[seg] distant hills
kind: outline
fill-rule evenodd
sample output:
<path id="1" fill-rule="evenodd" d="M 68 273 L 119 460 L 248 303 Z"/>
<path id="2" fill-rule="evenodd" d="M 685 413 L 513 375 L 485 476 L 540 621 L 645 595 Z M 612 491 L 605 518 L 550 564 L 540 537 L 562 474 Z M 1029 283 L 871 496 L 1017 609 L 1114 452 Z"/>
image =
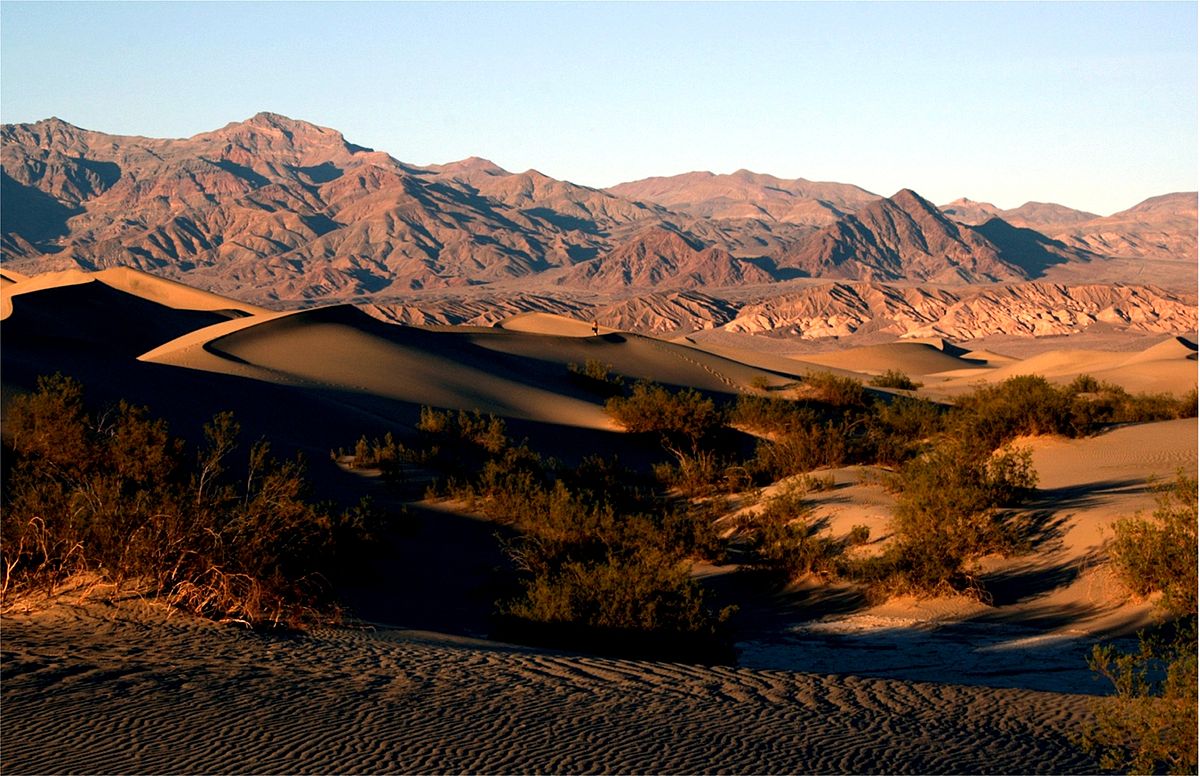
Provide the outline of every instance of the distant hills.
<path id="1" fill-rule="evenodd" d="M 545 299 L 548 312 L 582 297 L 588 310 L 650 293 L 691 300 L 685 307 L 728 312 L 731 297 L 751 293 L 765 298 L 818 280 L 956 286 L 1041 280 L 1073 282 L 1096 277 L 1140 284 L 1196 274 L 1196 194 L 1167 194 L 1106 218 L 1050 203 L 1031 203 L 1006 211 L 964 198 L 939 208 L 908 188 L 884 198 L 849 184 L 780 179 L 743 170 L 726 176 L 702 172 L 624 183 L 605 191 L 554 179 L 533 170 L 513 174 L 479 157 L 422 168 L 350 142 L 337 131 L 268 112 L 184 140 L 117 136 L 81 129 L 56 118 L 0 129 L 2 176 L 0 261 L 20 272 L 131 266 L 256 303 L 279 307 L 348 300 L 379 311 L 408 309 L 453 295 L 469 306 L 487 300 Z M 647 320 L 663 314 L 661 299 L 632 317 Z"/>

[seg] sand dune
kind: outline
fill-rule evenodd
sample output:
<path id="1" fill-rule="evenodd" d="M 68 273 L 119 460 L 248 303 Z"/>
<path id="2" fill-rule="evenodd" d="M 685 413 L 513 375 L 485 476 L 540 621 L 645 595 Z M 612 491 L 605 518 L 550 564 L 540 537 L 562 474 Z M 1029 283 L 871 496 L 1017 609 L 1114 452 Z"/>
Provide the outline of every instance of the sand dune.
<path id="1" fill-rule="evenodd" d="M 1173 337 L 1136 353 L 1090 350 L 1054 350 L 1038 354 L 1022 360 L 1014 360 L 985 371 L 968 371 L 955 370 L 929 375 L 949 380 L 935 386 L 939 392 L 957 392 L 967 390 L 976 382 L 996 383 L 1018 375 L 1039 375 L 1055 383 L 1068 383 L 1080 374 L 1088 374 L 1103 382 L 1110 382 L 1132 392 L 1163 392 L 1183 394 L 1195 387 L 1197 380 L 1196 352 L 1193 345 L 1182 339 Z"/>
<path id="2" fill-rule="evenodd" d="M 399 401 L 430 404 L 444 408 L 477 410 L 504 416 L 593 428 L 611 428 L 611 422 L 598 404 L 551 391 L 541 383 L 552 381 L 546 364 L 495 358 L 472 342 L 469 335 L 396 326 L 380 322 L 350 307 L 336 307 L 278 315 L 262 316 L 191 334 L 142 356 L 146 360 L 308 386 L 338 388 Z M 558 366 L 553 377 L 561 378 L 566 370 Z"/>
<path id="3" fill-rule="evenodd" d="M 580 337 L 594 336 L 592 323 L 564 316 L 548 313 L 530 312 L 511 316 L 496 325 L 506 330 L 530 333 Z M 599 333 L 610 333 L 617 330 L 604 326 L 598 326 Z"/>
<path id="4" fill-rule="evenodd" d="M 16 282 L 4 284 L 0 319 L 8 318 L 12 310 L 11 297 L 49 289 L 94 282 L 98 282 L 110 287 L 170 308 L 209 311 L 227 311 L 232 315 L 258 314 L 268 312 L 263 308 L 251 305 L 127 267 L 116 267 L 94 272 L 75 270 L 46 273 L 26 278 L 8 270 L 3 272 Z"/>
<path id="5" fill-rule="evenodd" d="M 563 394 L 569 365 L 595 360 L 608 365 L 614 373 L 633 379 L 646 379 L 731 394 L 750 385 L 764 371 L 691 348 L 634 335 L 611 333 L 594 336 L 575 333 L 564 335 L 516 330 L 455 327 L 435 330 L 384 324 L 348 306 L 281 314 L 268 314 L 222 323 L 188 334 L 142 355 L 142 360 L 293 384 L 342 388 L 391 399 L 590 428 L 613 428 L 595 397 L 579 398 Z M 531 320 L 543 332 L 563 330 L 562 321 L 545 315 Z"/>
<path id="6" fill-rule="evenodd" d="M 897 370 L 911 376 L 916 376 L 956 370 L 985 368 L 986 364 L 974 361 L 968 357 L 950 354 L 943 349 L 929 343 L 897 342 L 885 344 L 854 348 L 823 354 L 808 354 L 800 357 L 806 362 L 835 367 L 870 374 L 876 374 L 891 370 Z"/>

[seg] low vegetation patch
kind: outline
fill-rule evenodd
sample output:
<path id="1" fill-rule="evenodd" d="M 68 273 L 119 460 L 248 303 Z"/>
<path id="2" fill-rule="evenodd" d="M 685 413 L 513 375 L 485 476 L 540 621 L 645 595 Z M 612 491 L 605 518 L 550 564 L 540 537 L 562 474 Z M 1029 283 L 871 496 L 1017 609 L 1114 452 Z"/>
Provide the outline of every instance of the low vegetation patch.
<path id="1" fill-rule="evenodd" d="M 834 407 L 846 407 L 863 406 L 865 402 L 865 391 L 862 383 L 856 378 L 839 376 L 829 372 L 814 372 L 808 374 L 798 393 L 801 397 L 825 403 Z"/>
<path id="2" fill-rule="evenodd" d="M 1100 382 L 1087 375 L 1081 375 L 1067 386 L 1056 386 L 1039 376 L 1016 376 L 994 386 L 982 387 L 959 400 L 956 406 L 956 432 L 995 448 L 1024 435 L 1053 434 L 1071 437 L 1087 436 L 1117 423 L 1150 422 L 1196 416 L 1196 390 L 1181 398 L 1168 394 L 1130 394 L 1119 386 Z"/>
<path id="3" fill-rule="evenodd" d="M 841 540 L 832 537 L 815 517 L 813 507 L 803 499 L 807 490 L 800 486 L 787 489 L 767 500 L 762 507 L 739 516 L 731 541 L 745 556 L 750 565 L 776 571 L 788 580 L 812 573 L 834 579 L 846 573 L 846 547 L 862 541 L 861 530 Z"/>
<path id="4" fill-rule="evenodd" d="M 169 434 L 165 422 L 151 418 L 145 409 L 122 403 L 101 413 L 88 412 L 81 384 L 56 375 L 40 379 L 35 393 L 13 399 L 7 412 L 4 462 L 3 514 L 0 518 L 0 582 L 5 596 L 37 589 L 49 591 L 71 574 L 87 572 L 116 585 L 131 583 L 174 605 L 203 616 L 249 623 L 297 624 L 336 616 L 328 580 L 353 553 L 367 544 L 377 527 L 377 517 L 367 504 L 346 513 L 312 501 L 302 461 L 273 459 L 267 443 L 258 441 L 237 457 L 239 426 L 230 414 L 217 415 L 204 429 L 205 445 L 195 453 Z"/>
<path id="5" fill-rule="evenodd" d="M 972 572 L 973 561 L 989 553 L 1010 554 L 1024 549 L 1021 534 L 1001 508 L 1014 505 L 1037 485 L 1029 450 L 1003 449 L 994 453 L 983 447 L 948 436 L 927 452 L 906 462 L 893 478 L 892 485 L 899 493 L 893 524 L 894 539 L 882 556 L 864 561 L 857 574 L 880 594 L 964 592 L 983 597 L 985 593 Z"/>
<path id="6" fill-rule="evenodd" d="M 509 440 L 502 420 L 424 408 L 418 438 L 411 447 L 399 446 L 399 459 L 446 474 L 435 493 L 463 500 L 472 510 L 521 531 L 506 547 L 515 571 L 512 588 L 498 599 L 495 636 L 507 639 L 639 656 L 726 662 L 733 656 L 726 622 L 730 612 L 709 607 L 702 589 L 690 576 L 691 558 L 711 556 L 720 551 L 711 516 L 695 504 L 668 500 L 655 490 L 654 482 L 622 468 L 616 460 L 592 456 L 569 468 Z M 368 440 L 361 445 L 371 458 L 387 445 Z M 639 400 L 658 400 L 661 395 L 634 391 Z M 670 435 L 681 427 L 664 425 L 655 430 Z M 453 468 L 447 467 L 446 453 L 456 451 Z M 696 397 L 686 396 L 682 403 L 691 407 Z M 684 411 L 674 418 L 695 417 Z"/>
<path id="7" fill-rule="evenodd" d="M 898 370 L 890 369 L 883 373 L 872 378 L 869 382 L 870 386 L 877 387 L 888 388 L 913 391 L 923 386 L 923 384 L 912 380 L 904 373 Z"/>
<path id="8" fill-rule="evenodd" d="M 1101 767 L 1133 773 L 1196 773 L 1197 763 L 1197 479 L 1180 473 L 1175 482 L 1161 491 L 1158 507 L 1150 519 L 1130 518 L 1117 522 L 1109 555 L 1120 577 L 1133 592 L 1140 595 L 1162 594 L 1158 605 L 1168 620 L 1165 626 L 1139 634 L 1139 650 L 1124 654 L 1112 645 L 1095 645 L 1089 664 L 1093 670 L 1113 684 L 1114 694 L 1094 704 L 1095 720 L 1080 738 L 1084 749 L 1098 756 Z"/>
<path id="9" fill-rule="evenodd" d="M 625 383 L 622 377 L 612 372 L 612 365 L 593 359 L 589 359 L 581 366 L 575 362 L 568 365 L 568 373 L 573 382 L 600 396 L 607 398 L 619 395 L 623 392 Z"/>

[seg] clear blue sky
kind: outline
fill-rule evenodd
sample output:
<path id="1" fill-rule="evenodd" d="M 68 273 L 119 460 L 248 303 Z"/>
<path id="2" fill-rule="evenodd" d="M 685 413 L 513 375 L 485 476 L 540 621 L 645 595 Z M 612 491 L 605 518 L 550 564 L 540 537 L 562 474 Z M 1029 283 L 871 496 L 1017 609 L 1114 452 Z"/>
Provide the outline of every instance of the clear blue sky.
<path id="1" fill-rule="evenodd" d="M 420 165 L 482 155 L 511 170 L 538 169 L 549 175 L 592 186 L 701 169 L 723 172 L 744 168 L 780 176 L 851 182 L 885 195 L 907 186 L 940 204 L 963 195 L 1011 208 L 1029 200 L 1052 201 L 1108 215 L 1151 195 L 1197 187 L 1197 5 L 1193 3 L 524 3 L 30 3 L 0 2 L 0 117 L 4 123 L 33 121 L 54 115 L 83 127 L 112 133 L 184 138 L 268 110 L 342 130 L 348 139 Z"/>

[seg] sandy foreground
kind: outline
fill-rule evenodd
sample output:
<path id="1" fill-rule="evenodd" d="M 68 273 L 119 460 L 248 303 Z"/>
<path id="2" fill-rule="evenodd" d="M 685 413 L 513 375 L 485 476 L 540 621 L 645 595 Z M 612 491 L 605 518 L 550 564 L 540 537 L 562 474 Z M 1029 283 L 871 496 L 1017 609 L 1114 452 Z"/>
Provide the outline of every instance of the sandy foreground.
<path id="1" fill-rule="evenodd" d="M 896 599 L 874 607 L 844 588 L 801 583 L 747 616 L 737 667 L 708 667 L 597 658 L 504 645 L 397 616 L 375 625 L 288 635 L 201 622 L 131 598 L 115 604 L 71 594 L 35 611 L 11 610 L 0 622 L 3 666 L 0 747 L 4 772 L 618 772 L 1093 773 L 1096 765 L 1070 742 L 1088 717 L 1089 694 L 1108 691 L 1086 668 L 1086 655 L 1096 641 L 1125 637 L 1154 618 L 1153 602 L 1128 600 L 1104 562 L 1103 545 L 1114 519 L 1154 509 L 1154 484 L 1197 469 L 1197 425 L 1194 419 L 1118 428 L 1089 439 L 1030 439 L 1040 490 L 1027 512 L 1039 531 L 1031 554 L 985 560 L 981 573 L 993 601 Z M 1061 383 L 1084 371 L 1134 390 L 1188 391 L 1196 382 L 1195 344 L 1167 336 L 1124 350 L 1052 348 L 1026 358 L 939 342 L 901 342 L 826 353 L 754 353 L 689 341 L 665 342 L 540 314 L 523 316 L 492 329 L 435 330 L 385 325 L 347 307 L 275 314 L 125 269 L 105 274 L 8 279 L 2 286 L 6 384 L 27 390 L 33 377 L 69 365 L 89 385 L 145 402 L 175 394 L 189 399 L 169 406 L 173 423 L 200 423 L 229 401 L 252 429 L 321 458 L 373 428 L 410 427 L 420 404 L 494 412 L 545 438 L 629 452 L 594 396 L 565 378 L 567 367 L 596 359 L 620 374 L 726 394 L 788 384 L 815 368 L 866 377 L 895 368 L 926 384 L 921 392 L 939 399 L 1017 374 L 1040 373 Z M 834 534 L 865 523 L 874 541 L 885 541 L 893 502 L 869 469 L 835 470 L 835 487 L 812 498 Z M 436 610 L 467 585 L 463 573 L 463 534 L 446 530 L 412 552 L 425 561 L 385 595 L 432 598 L 395 611 Z M 716 589 L 731 576 L 727 568 L 702 570 Z"/>
<path id="2" fill-rule="evenodd" d="M 115 611 L 93 605 L 5 619 L 3 653 L 5 670 L 2 738 L 5 772 L 755 772 L 770 773 L 1089 772 L 1094 766 L 1066 740 L 1087 714 L 1084 696 L 739 668 L 711 668 L 558 655 L 391 629 L 316 632 L 292 637 L 256 634 L 126 605 Z"/>

